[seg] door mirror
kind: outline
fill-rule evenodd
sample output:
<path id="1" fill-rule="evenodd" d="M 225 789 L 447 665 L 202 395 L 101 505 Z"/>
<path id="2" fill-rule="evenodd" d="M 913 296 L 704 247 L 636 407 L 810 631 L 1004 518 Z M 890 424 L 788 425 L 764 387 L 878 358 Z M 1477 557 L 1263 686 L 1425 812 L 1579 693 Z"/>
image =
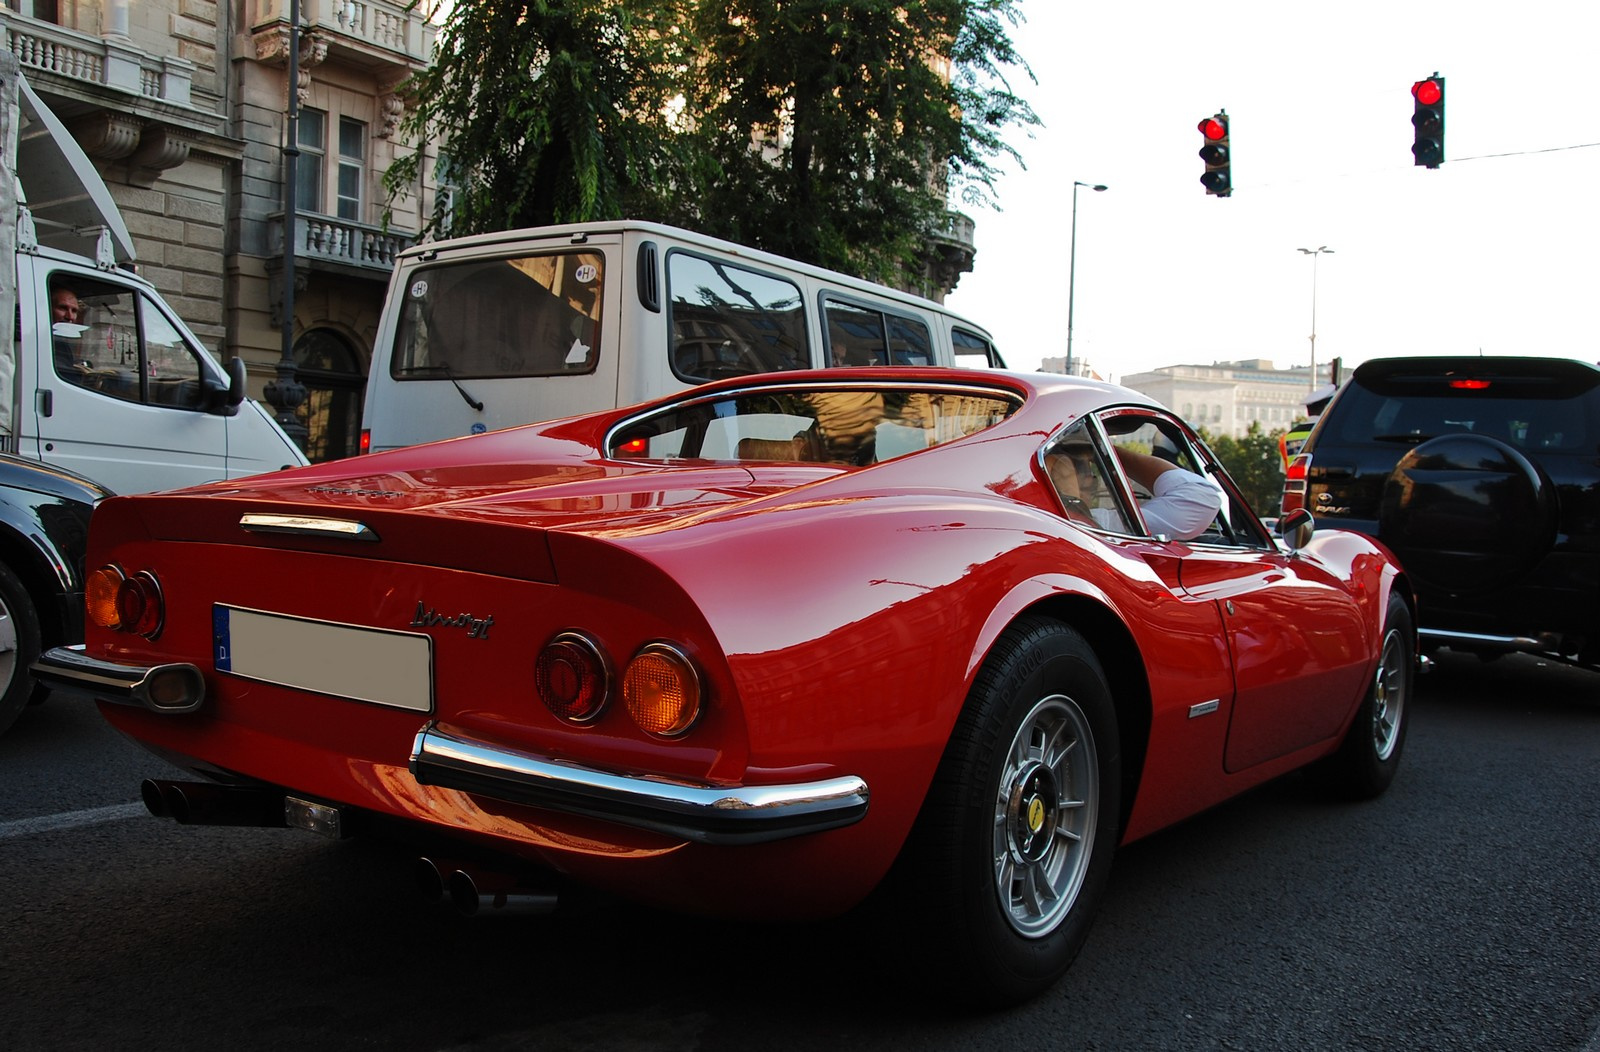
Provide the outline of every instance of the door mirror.
<path id="1" fill-rule="evenodd" d="M 236 356 L 228 360 L 225 367 L 228 382 L 226 386 L 209 377 L 205 381 L 207 399 L 206 404 L 207 411 L 227 416 L 235 415 L 246 396 L 247 382 L 247 372 L 242 358 Z"/>
<path id="2" fill-rule="evenodd" d="M 1287 547 L 1291 550 L 1299 550 L 1308 544 L 1314 531 L 1314 516 L 1307 510 L 1300 507 L 1279 518 L 1277 529 Z"/>

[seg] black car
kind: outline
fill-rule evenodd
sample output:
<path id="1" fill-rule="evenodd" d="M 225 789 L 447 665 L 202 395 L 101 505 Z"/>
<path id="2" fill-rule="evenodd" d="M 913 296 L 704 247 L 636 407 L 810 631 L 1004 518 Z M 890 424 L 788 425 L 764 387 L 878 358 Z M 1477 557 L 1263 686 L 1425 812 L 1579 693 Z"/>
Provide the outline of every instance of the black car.
<path id="1" fill-rule="evenodd" d="M 1420 636 L 1425 645 L 1470 650 L 1487 657 L 1511 651 L 1534 652 L 1600 670 L 1600 366 L 1567 359 L 1494 357 L 1376 359 L 1359 366 L 1320 418 L 1304 449 L 1289 467 L 1282 509 L 1308 508 L 1319 521 L 1379 538 L 1401 559 L 1417 589 Z"/>
<path id="2" fill-rule="evenodd" d="M 110 494 L 105 489 L 75 474 L 0 453 L 0 733 L 9 728 L 28 703 L 41 695 L 28 670 L 42 649 L 82 642 L 84 565 L 89 518 L 97 501 Z"/>

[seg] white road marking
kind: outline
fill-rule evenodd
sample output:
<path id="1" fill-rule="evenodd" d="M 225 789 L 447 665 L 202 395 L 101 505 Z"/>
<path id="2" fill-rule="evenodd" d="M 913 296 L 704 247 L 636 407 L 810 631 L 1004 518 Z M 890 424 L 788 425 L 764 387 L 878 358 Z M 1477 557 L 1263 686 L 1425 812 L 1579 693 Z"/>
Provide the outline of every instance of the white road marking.
<path id="1" fill-rule="evenodd" d="M 58 814 L 16 820 L 0 823 L 0 841 L 127 819 L 150 814 L 143 803 L 129 803 Z"/>

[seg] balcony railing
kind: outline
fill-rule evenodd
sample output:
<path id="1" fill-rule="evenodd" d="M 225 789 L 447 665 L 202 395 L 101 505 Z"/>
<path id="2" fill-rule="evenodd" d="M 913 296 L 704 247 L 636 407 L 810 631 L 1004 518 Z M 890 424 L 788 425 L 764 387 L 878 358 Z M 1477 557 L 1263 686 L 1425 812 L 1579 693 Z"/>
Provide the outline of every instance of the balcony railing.
<path id="1" fill-rule="evenodd" d="M 331 49 L 344 52 L 353 61 L 421 68 L 431 61 L 436 28 L 423 12 L 424 4 L 413 10 L 408 3 L 389 0 L 300 0 L 302 26 L 327 41 Z M 257 0 L 254 31 L 258 33 L 276 23 L 288 23 L 290 0 Z"/>
<path id="2" fill-rule="evenodd" d="M 395 257 L 414 243 L 415 238 L 386 229 L 324 216 L 301 213 L 296 215 L 294 248 L 296 257 L 314 267 L 321 265 L 352 269 L 384 280 L 393 268 Z M 269 237 L 277 252 L 283 252 L 284 217 L 281 213 L 269 218 Z"/>
<path id="3" fill-rule="evenodd" d="M 90 36 L 21 16 L 0 5 L 0 22 L 4 29 L 4 47 L 17 55 L 25 75 L 35 70 L 73 80 L 117 89 L 190 108 L 194 64 L 186 59 L 145 54 L 124 44 Z"/>

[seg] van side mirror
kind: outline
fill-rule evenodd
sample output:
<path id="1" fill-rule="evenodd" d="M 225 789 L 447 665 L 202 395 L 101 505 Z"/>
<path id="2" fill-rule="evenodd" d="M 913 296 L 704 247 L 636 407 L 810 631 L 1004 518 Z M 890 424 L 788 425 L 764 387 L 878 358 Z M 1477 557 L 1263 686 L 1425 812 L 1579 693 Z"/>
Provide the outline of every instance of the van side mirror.
<path id="1" fill-rule="evenodd" d="M 245 364 L 239 356 L 233 356 L 226 364 L 225 368 L 229 382 L 224 386 L 208 378 L 206 382 L 206 411 L 228 416 L 235 415 L 246 396 L 247 384 L 247 374 Z"/>
<path id="2" fill-rule="evenodd" d="M 1307 509 L 1298 508 L 1279 518 L 1277 529 L 1287 547 L 1293 552 L 1308 545 L 1314 531 L 1314 517 Z"/>

